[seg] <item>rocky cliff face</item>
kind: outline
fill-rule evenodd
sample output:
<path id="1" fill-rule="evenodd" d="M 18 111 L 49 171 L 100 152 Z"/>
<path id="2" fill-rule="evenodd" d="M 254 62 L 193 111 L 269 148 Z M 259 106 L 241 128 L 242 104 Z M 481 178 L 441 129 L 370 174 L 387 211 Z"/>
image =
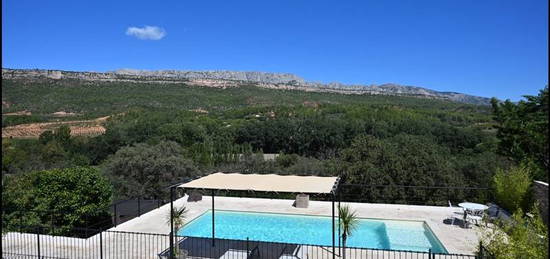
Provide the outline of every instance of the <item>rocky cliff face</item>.
<path id="1" fill-rule="evenodd" d="M 170 70 L 147 71 L 147 70 L 122 69 L 110 72 L 119 75 L 141 76 L 150 77 L 156 77 L 178 79 L 208 79 L 223 80 L 244 81 L 264 83 L 283 84 L 294 82 L 299 83 L 304 83 L 303 79 L 295 75 L 286 73 L 245 72 L 239 71 L 192 71 Z"/>
<path id="2" fill-rule="evenodd" d="M 124 69 L 102 73 L 96 72 L 80 72 L 53 70 L 2 69 L 2 79 L 40 80 L 49 79 L 56 80 L 67 79 L 88 80 L 86 81 L 131 82 L 172 83 L 184 83 L 201 86 L 222 88 L 233 87 L 238 87 L 245 84 L 253 84 L 264 88 L 309 91 L 314 92 L 325 92 L 345 94 L 363 94 L 409 96 L 438 99 L 444 99 L 459 102 L 483 105 L 489 105 L 491 99 L 452 92 L 440 92 L 420 87 L 393 84 L 371 85 L 346 85 L 338 83 L 332 83 L 328 84 L 309 82 L 293 74 L 281 73 L 250 72 L 234 71 L 197 71 L 163 70 L 155 71 Z"/>

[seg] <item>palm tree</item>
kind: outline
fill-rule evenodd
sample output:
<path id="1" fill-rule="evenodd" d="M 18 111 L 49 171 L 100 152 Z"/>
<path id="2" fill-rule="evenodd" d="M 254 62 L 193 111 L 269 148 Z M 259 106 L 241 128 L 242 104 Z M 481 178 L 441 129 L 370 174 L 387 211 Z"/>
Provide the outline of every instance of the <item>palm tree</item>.
<path id="1" fill-rule="evenodd" d="M 174 229 L 171 229 L 171 232 L 175 230 L 177 232 L 181 228 L 182 228 L 185 223 L 186 215 L 188 211 L 185 206 L 181 206 L 180 208 L 174 207 L 171 212 L 167 214 L 166 219 L 167 219 L 166 223 L 171 226 L 171 219 L 174 227 Z M 174 255 L 180 256 L 180 252 L 176 241 L 176 245 L 174 248 Z M 177 234 L 175 234 L 176 240 L 177 238 Z"/>
<path id="2" fill-rule="evenodd" d="M 343 255 L 343 259 L 347 258 L 346 257 L 346 245 L 347 237 L 352 235 L 354 230 L 357 228 L 358 224 L 358 219 L 356 215 L 356 211 L 351 211 L 348 205 L 344 205 L 339 208 L 340 225 L 342 233 Z"/>

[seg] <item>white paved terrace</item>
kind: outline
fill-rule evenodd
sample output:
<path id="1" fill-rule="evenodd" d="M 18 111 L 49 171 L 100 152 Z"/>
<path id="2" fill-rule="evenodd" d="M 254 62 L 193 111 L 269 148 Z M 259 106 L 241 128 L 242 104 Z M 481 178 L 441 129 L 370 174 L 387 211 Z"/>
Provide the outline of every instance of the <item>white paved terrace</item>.
<path id="1" fill-rule="evenodd" d="M 479 228 L 475 226 L 467 230 L 457 225 L 451 225 L 443 222 L 454 212 L 460 212 L 461 208 L 453 208 L 438 206 L 427 206 L 365 203 L 345 203 L 357 211 L 358 216 L 362 218 L 408 220 L 425 221 L 449 253 L 468 254 L 474 254 L 479 240 Z M 296 208 L 292 206 L 294 200 L 226 197 L 215 196 L 215 209 L 255 212 L 267 212 L 330 216 L 332 212 L 331 202 L 323 201 L 309 201 L 309 208 Z M 169 234 L 169 226 L 166 221 L 170 205 L 169 203 L 109 230 L 137 232 Z M 180 206 L 185 205 L 189 210 L 187 217 L 188 222 L 211 209 L 211 196 L 203 196 L 202 201 L 194 202 L 187 202 L 187 196 L 174 201 L 174 206 Z"/>

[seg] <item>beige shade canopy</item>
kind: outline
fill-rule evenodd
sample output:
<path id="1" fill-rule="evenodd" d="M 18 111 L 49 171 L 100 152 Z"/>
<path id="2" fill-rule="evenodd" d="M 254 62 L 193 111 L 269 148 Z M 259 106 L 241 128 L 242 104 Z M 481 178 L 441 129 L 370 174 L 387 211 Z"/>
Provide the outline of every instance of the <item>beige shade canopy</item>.
<path id="1" fill-rule="evenodd" d="M 338 177 L 299 176 L 293 175 L 257 174 L 224 173 L 218 172 L 200 178 L 184 184 L 180 185 L 181 188 L 196 189 L 227 190 L 253 191 L 266 192 L 277 192 L 300 193 L 316 194 L 331 193 L 338 181 Z"/>

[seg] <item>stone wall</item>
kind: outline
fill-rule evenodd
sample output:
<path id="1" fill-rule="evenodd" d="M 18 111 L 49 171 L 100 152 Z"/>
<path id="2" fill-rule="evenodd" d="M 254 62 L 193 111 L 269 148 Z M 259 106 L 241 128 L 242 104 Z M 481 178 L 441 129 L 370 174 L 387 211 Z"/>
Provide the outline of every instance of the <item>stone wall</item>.
<path id="1" fill-rule="evenodd" d="M 548 187 L 549 189 L 548 183 L 538 181 L 534 181 L 533 186 L 533 192 L 535 200 L 539 202 L 539 208 L 541 212 L 541 215 L 546 225 L 547 224 L 548 225 L 548 216 L 549 211 L 548 202 Z"/>

